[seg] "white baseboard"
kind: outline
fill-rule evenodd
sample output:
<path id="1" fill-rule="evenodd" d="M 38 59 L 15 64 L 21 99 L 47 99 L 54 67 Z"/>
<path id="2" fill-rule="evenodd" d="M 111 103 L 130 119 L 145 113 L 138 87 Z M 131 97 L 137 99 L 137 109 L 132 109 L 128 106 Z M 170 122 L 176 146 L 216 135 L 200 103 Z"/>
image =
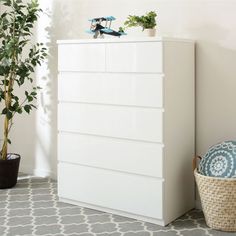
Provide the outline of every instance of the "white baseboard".
<path id="1" fill-rule="evenodd" d="M 50 170 L 38 169 L 34 169 L 34 173 L 33 171 L 34 176 L 41 177 L 49 177 L 53 179 L 57 179 L 56 173 L 54 171 Z"/>
<path id="2" fill-rule="evenodd" d="M 57 179 L 57 176 L 56 171 L 43 169 L 36 168 L 32 168 L 32 166 L 28 165 L 21 165 L 19 171 L 24 173 L 29 174 L 33 176 L 42 177 L 49 177 L 53 179 Z"/>

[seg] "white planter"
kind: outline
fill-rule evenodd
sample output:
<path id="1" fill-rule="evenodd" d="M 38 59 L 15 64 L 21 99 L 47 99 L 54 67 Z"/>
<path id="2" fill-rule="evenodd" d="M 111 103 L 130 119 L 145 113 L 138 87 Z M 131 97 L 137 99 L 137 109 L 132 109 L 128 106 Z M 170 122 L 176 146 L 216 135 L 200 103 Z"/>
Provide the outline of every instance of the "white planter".
<path id="1" fill-rule="evenodd" d="M 155 28 L 153 29 L 144 29 L 143 34 L 145 35 L 143 36 L 152 37 L 156 36 L 156 29 Z"/>

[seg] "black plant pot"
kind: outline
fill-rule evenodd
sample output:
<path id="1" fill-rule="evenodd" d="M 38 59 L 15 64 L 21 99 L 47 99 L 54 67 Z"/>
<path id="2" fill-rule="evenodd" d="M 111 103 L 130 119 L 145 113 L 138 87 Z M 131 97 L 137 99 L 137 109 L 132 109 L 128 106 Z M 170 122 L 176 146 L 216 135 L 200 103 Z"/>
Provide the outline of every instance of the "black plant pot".
<path id="1" fill-rule="evenodd" d="M 2 189 L 11 188 L 15 186 L 17 182 L 18 173 L 19 169 L 20 159 L 21 159 L 20 155 L 16 154 L 14 154 L 14 157 L 16 158 L 12 159 L 4 160 L 0 159 L 0 189 Z"/>

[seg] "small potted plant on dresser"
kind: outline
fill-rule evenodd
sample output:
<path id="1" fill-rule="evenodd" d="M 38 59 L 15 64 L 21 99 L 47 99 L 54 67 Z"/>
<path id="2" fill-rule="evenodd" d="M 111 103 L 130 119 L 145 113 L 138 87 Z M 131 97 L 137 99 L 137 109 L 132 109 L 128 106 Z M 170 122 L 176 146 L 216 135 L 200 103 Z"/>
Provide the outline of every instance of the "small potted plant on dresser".
<path id="1" fill-rule="evenodd" d="M 146 36 L 151 36 L 151 37 L 156 35 L 156 18 L 157 14 L 153 11 L 151 11 L 146 14 L 146 15 L 139 16 L 133 15 L 129 15 L 127 19 L 124 23 L 124 27 L 120 27 L 119 31 L 124 32 L 127 28 L 134 27 L 142 27 L 142 30 Z"/>
<path id="2" fill-rule="evenodd" d="M 37 107 L 32 103 L 36 100 L 39 87 L 35 86 L 33 74 L 36 66 L 41 64 L 45 59 L 47 55 L 47 50 L 42 43 L 32 44 L 31 40 L 34 23 L 36 22 L 41 11 L 37 0 L 30 0 L 26 1 L 22 0 L 0 0 L 0 2 L 3 7 L 3 12 L 0 16 L 0 94 L 1 116 L 1 121 L 3 121 L 3 133 L 0 154 L 0 189 L 9 188 L 13 187 L 17 182 L 18 173 L 20 158 L 20 154 L 8 153 L 8 146 L 11 142 L 9 136 L 9 132 L 11 131 L 13 124 L 13 120 L 17 114 L 30 113 L 32 109 Z M 23 96 L 19 95 L 23 93 Z"/>

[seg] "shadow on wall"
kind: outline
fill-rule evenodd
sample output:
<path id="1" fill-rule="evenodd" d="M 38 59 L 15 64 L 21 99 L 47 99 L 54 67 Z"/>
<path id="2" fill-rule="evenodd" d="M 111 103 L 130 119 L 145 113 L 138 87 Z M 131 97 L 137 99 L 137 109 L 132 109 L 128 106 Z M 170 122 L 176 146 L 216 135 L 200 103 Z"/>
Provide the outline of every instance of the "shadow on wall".
<path id="1" fill-rule="evenodd" d="M 45 6 L 45 2 L 42 7 L 45 13 L 43 17 L 39 21 L 37 32 L 38 32 L 38 38 L 43 39 L 39 41 L 44 41 L 48 49 L 48 58 L 46 63 L 42 67 L 38 69 L 37 73 L 38 85 L 43 88 L 40 93 L 39 108 L 37 112 L 36 121 L 37 132 L 36 155 L 36 160 L 35 165 L 36 175 L 49 175 L 55 178 L 56 174 L 56 167 L 54 163 L 54 158 L 56 161 L 56 150 L 57 144 L 56 140 L 57 126 L 57 79 L 56 75 L 57 67 L 57 53 L 56 48 L 54 44 L 55 37 L 53 29 L 52 13 L 52 6 L 50 2 Z M 41 29 L 41 24 L 44 25 L 43 22 L 45 22 L 46 28 Z"/>
<path id="2" fill-rule="evenodd" d="M 58 72 L 57 65 L 58 58 L 57 51 L 57 45 L 56 41 L 61 38 L 70 37 L 70 28 L 71 20 L 70 15 L 67 9 L 67 5 L 62 4 L 58 1 L 41 1 L 41 7 L 46 13 L 39 19 L 37 31 L 37 41 L 45 42 L 48 49 L 49 56 L 47 62 L 42 67 L 38 68 L 37 75 L 38 85 L 43 88 L 40 93 L 39 106 L 37 113 L 35 122 L 37 133 L 37 137 L 35 151 L 35 164 L 34 171 L 36 175 L 45 176 L 49 175 L 56 178 L 57 162 L 57 99 L 58 101 L 57 92 L 57 76 Z"/>
<path id="3" fill-rule="evenodd" d="M 210 146 L 218 142 L 225 140 L 229 140 L 236 139 L 236 125 L 235 127 L 236 113 L 235 109 L 236 95 L 235 91 L 236 85 L 236 68 L 235 64 L 236 58 L 236 50 L 223 47 L 221 45 L 211 42 L 199 41 L 197 45 L 197 59 L 196 63 L 197 67 L 196 85 L 197 95 L 196 99 L 197 105 L 197 153 L 203 155 Z M 203 139 L 199 137 L 205 137 Z"/>

